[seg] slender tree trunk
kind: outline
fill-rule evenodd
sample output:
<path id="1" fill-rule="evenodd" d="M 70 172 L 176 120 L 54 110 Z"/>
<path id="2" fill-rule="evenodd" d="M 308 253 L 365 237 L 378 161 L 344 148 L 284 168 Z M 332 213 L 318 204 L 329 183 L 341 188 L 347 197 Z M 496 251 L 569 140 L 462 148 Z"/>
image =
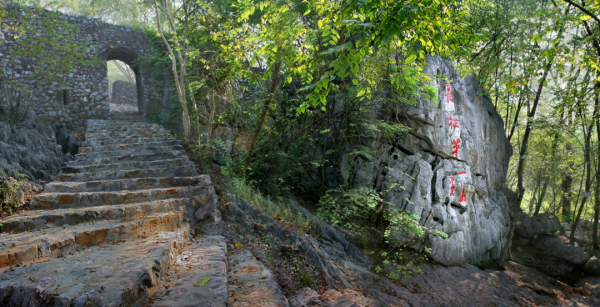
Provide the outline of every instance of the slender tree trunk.
<path id="1" fill-rule="evenodd" d="M 207 141 L 206 150 L 210 149 L 209 148 L 210 142 L 212 138 L 212 122 L 214 118 L 215 112 L 215 102 L 214 95 L 215 95 L 214 90 L 214 88 L 211 92 L 211 103 L 209 115 L 209 119 L 207 125 Z"/>
<path id="2" fill-rule="evenodd" d="M 528 209 L 529 215 L 533 215 L 534 209 L 535 208 L 534 205 L 536 202 L 536 194 L 539 188 L 539 183 L 538 185 L 534 190 L 532 196 L 532 198 L 529 205 L 529 211 Z"/>
<path id="3" fill-rule="evenodd" d="M 201 145 L 200 134 L 199 110 L 197 106 L 197 103 L 195 98 L 194 93 L 189 82 L 187 82 L 188 88 L 189 94 L 190 92 L 190 97 L 192 101 L 192 105 L 194 114 L 196 116 L 195 125 L 195 137 L 197 140 L 198 147 L 199 146 Z"/>
<path id="4" fill-rule="evenodd" d="M 181 53 L 181 49 L 177 35 L 176 29 L 173 23 L 172 18 L 169 12 L 167 0 L 165 0 L 159 5 L 156 0 L 154 0 L 153 4 L 155 11 L 157 24 L 157 28 L 161 35 L 163 42 L 171 57 L 173 74 L 178 96 L 182 109 L 182 121 L 185 140 L 189 141 L 191 137 L 191 126 L 185 93 L 185 79 L 186 71 L 185 66 L 186 64 L 184 58 Z M 170 29 L 173 33 L 173 41 L 177 57 L 176 57 L 174 52 L 166 38 L 163 32 L 160 18 L 159 9 L 165 14 L 169 22 Z M 177 64 L 179 60 L 179 71 L 178 73 Z"/>
<path id="5" fill-rule="evenodd" d="M 551 153 L 551 167 L 550 174 L 554 173 L 556 152 L 559 136 L 559 134 L 558 130 L 555 134 L 553 141 Z M 536 205 L 535 209 L 534 216 L 538 215 L 546 193 L 549 182 L 550 182 L 550 178 L 547 178 L 542 189 L 541 194 Z M 561 115 L 561 119 L 560 122 L 562 123 L 564 116 L 564 111 Z"/>
<path id="6" fill-rule="evenodd" d="M 595 198 L 594 213 L 594 217 L 592 233 L 592 240 L 594 249 L 600 250 L 598 242 L 598 223 L 600 215 L 600 171 L 596 170 L 596 183 Z M 598 166 L 600 169 L 600 121 L 597 119 L 595 119 L 597 139 L 597 145 L 598 149 L 597 156 Z M 595 100 L 600 100 L 597 96 Z"/>
<path id="7" fill-rule="evenodd" d="M 581 205 L 578 211 L 577 215 L 573 224 L 570 236 L 570 241 L 574 243 L 574 238 L 576 229 L 580 220 L 581 214 L 585 205 L 587 198 L 588 198 L 587 193 L 589 193 L 591 189 L 591 140 L 592 130 L 594 127 L 594 123 L 590 124 L 587 128 L 587 134 L 585 134 L 586 127 L 585 122 L 582 124 L 583 128 L 585 137 L 585 150 L 584 154 L 586 167 L 586 178 L 585 189 Z M 596 96 L 593 114 L 591 119 L 596 122 L 596 125 L 598 125 L 597 115 L 598 109 L 600 106 L 600 99 Z M 580 108 L 581 117 L 583 122 L 584 118 L 584 113 L 585 111 Z M 594 89 L 597 95 L 598 85 L 597 81 L 594 87 Z M 596 215 L 597 210 L 595 210 L 595 221 L 597 220 Z M 594 231 L 594 235 L 596 234 Z"/>
<path id="8" fill-rule="evenodd" d="M 570 237 L 570 242 L 574 242 L 575 232 L 577 227 L 584 207 L 587 199 L 587 195 L 585 192 L 589 192 L 591 187 L 591 168 L 590 151 L 590 147 L 591 131 L 588 131 L 588 135 L 585 139 L 585 152 L 584 154 L 585 158 L 586 178 L 585 185 L 585 189 L 582 200 L 579 209 L 572 225 Z"/>
<path id="9" fill-rule="evenodd" d="M 529 138 L 531 134 L 533 121 L 545 82 L 552 64 L 552 60 L 549 60 L 546 65 L 542 77 L 539 81 L 539 85 L 532 106 L 527 115 L 527 120 L 526 127 L 519 154 L 519 160 L 517 170 L 517 183 L 518 195 L 517 202 L 519 208 L 525 193 L 525 189 L 523 184 L 524 180 L 523 176 L 525 164 L 525 159 L 527 152 Z M 502 249 L 498 264 L 499 267 L 503 268 L 506 261 L 509 257 L 516 221 L 516 212 L 510 212 L 511 225 L 505 247 Z M 562 28 L 558 36 L 560 39 L 562 32 Z"/>
<path id="10" fill-rule="evenodd" d="M 264 124 L 265 119 L 268 112 L 268 109 L 271 102 L 275 93 L 276 87 L 278 83 L 279 79 L 279 75 L 281 66 L 281 62 L 279 61 L 274 64 L 271 77 L 271 84 L 266 98 L 264 99 L 262 111 L 257 123 L 257 125 L 254 133 L 253 133 L 248 141 L 247 146 L 248 153 L 245 160 L 245 167 L 247 168 L 249 164 L 250 158 L 251 158 L 256 141 Z"/>
<path id="11" fill-rule="evenodd" d="M 562 194 L 561 203 L 561 213 L 565 222 L 571 223 L 571 208 L 572 186 L 573 178 L 571 174 L 570 170 L 573 166 L 573 162 L 569 162 L 568 166 L 569 168 L 563 178 L 561 185 Z M 566 124 L 567 128 L 572 125 L 572 111 L 569 111 L 568 117 L 566 120 Z M 567 139 L 566 151 L 569 156 L 572 150 L 572 146 L 571 142 Z"/>

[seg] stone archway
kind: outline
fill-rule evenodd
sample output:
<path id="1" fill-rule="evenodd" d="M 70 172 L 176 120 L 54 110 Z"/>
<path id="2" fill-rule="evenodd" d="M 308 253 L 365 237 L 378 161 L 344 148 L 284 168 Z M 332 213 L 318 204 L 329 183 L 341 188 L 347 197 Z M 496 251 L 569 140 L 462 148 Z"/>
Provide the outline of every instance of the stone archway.
<path id="1" fill-rule="evenodd" d="M 123 62 L 129 66 L 133 71 L 135 75 L 137 92 L 138 110 L 139 115 L 145 116 L 146 104 L 144 98 L 144 84 L 141 71 L 139 65 L 136 60 L 141 56 L 133 50 L 126 47 L 116 47 L 114 48 L 110 48 L 101 53 L 100 58 L 106 62 L 113 60 L 118 60 Z"/>
<path id="2" fill-rule="evenodd" d="M 106 119 L 110 118 L 110 99 L 106 64 L 79 65 L 67 75 L 61 76 L 61 85 L 55 82 L 51 84 L 32 84 L 26 78 L 35 71 L 36 63 L 30 63 L 26 65 L 13 55 L 13 47 L 11 41 L 0 45 L 0 64 L 6 69 L 17 72 L 16 76 L 24 81 L 24 84 L 30 84 L 27 100 L 31 103 L 33 113 L 40 117 L 46 118 L 56 126 L 63 126 L 71 124 L 80 124 L 91 118 Z M 77 26 L 78 30 L 76 41 L 88 46 L 86 58 L 91 59 L 98 58 L 103 61 L 118 60 L 122 61 L 131 67 L 135 74 L 138 102 L 138 115 L 145 117 L 163 108 L 170 93 L 166 90 L 169 81 L 160 74 L 156 75 L 144 67 L 139 66 L 135 60 L 151 56 L 151 45 L 149 36 L 141 29 L 128 26 L 111 24 L 97 19 L 81 16 L 57 14 L 56 21 L 62 21 Z M 30 14 L 35 16 L 35 11 L 31 8 L 11 5 L 6 7 L 19 16 Z M 17 23 L 6 19 L 2 20 L 10 25 Z"/>

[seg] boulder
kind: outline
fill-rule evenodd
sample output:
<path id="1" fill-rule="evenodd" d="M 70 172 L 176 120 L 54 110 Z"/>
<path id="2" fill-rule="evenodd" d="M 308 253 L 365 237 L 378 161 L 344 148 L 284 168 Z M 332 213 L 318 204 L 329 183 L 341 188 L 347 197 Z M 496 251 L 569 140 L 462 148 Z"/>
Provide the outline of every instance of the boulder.
<path id="1" fill-rule="evenodd" d="M 548 256 L 563 260 L 575 265 L 585 265 L 590 259 L 590 255 L 588 254 L 576 243 L 570 244 L 568 238 L 561 236 L 554 236 L 540 235 L 534 242 L 533 246 L 539 254 L 540 253 L 547 254 Z"/>
<path id="2" fill-rule="evenodd" d="M 547 212 L 548 213 L 543 213 L 536 216 L 529 217 L 525 219 L 517 224 L 515 229 L 515 233 L 522 237 L 527 238 L 535 237 L 540 235 L 547 234 L 553 234 L 560 230 L 561 225 L 559 220 L 557 216 L 553 213 Z"/>
<path id="3" fill-rule="evenodd" d="M 365 129 L 362 140 L 341 139 L 337 144 L 337 148 L 345 148 L 340 159 L 343 180 L 356 187 L 368 187 L 381 191 L 388 191 L 384 199 L 392 210 L 405 211 L 418 216 L 420 224 L 429 228 L 445 232 L 449 236 L 445 238 L 430 232 L 416 243 L 421 247 L 430 246 L 432 259 L 446 265 L 477 264 L 484 258 L 497 259 L 505 243 L 509 227 L 509 205 L 502 191 L 506 176 L 512 148 L 503 131 L 503 122 L 490 99 L 470 75 L 463 80 L 450 63 L 438 56 L 427 58 L 428 65 L 423 71 L 431 76 L 442 75 L 446 78 L 433 78 L 429 85 L 436 89 L 437 99 L 419 98 L 417 106 L 402 106 L 402 116 L 382 105 L 376 113 L 376 119 L 388 122 L 400 122 L 411 129 L 404 136 L 392 141 L 377 129 Z M 333 166 L 325 170 L 325 178 L 328 186 L 337 186 L 341 181 Z M 352 155 L 353 149 L 360 145 L 371 150 L 368 155 Z M 407 238 L 403 232 L 394 232 L 393 237 L 401 242 Z M 320 176 L 320 170 L 315 168 L 314 172 Z M 315 155 L 320 155 L 319 149 L 315 149 Z"/>
<path id="4" fill-rule="evenodd" d="M 27 175 L 27 179 L 37 182 L 49 180 L 51 176 L 57 174 L 60 169 L 64 164 L 64 157 L 60 147 L 55 142 L 55 134 L 53 130 L 50 126 L 42 124 L 34 119 L 31 119 L 12 126 L 4 122 L 0 122 L 0 171 L 7 172 L 8 176 L 19 177 L 17 173 Z"/>
<path id="5" fill-rule="evenodd" d="M 325 306 L 320 299 L 319 295 L 316 291 L 312 289 L 307 287 L 294 296 L 289 299 L 289 303 L 291 307 L 308 307 Z"/>
<path id="6" fill-rule="evenodd" d="M 585 265 L 584 267 L 584 271 L 586 275 L 595 276 L 600 276 L 600 258 L 599 260 L 596 256 L 592 256 Z"/>

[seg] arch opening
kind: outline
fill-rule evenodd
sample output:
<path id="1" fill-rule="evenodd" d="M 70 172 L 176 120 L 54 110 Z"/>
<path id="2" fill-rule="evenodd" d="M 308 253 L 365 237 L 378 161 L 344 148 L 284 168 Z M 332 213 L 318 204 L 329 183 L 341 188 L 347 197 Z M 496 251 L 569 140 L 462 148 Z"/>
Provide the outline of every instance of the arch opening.
<path id="1" fill-rule="evenodd" d="M 144 90 L 141 73 L 138 66 L 135 61 L 138 57 L 137 53 L 125 47 L 111 48 L 103 52 L 100 57 L 104 59 L 107 63 L 108 82 L 110 97 L 110 111 L 111 115 L 145 115 Z M 126 104 L 120 103 L 121 91 L 115 93 L 115 81 L 122 81 L 120 86 L 117 83 L 117 88 L 122 87 L 126 88 L 125 92 L 128 99 L 121 100 L 126 102 Z"/>
<path id="2" fill-rule="evenodd" d="M 111 115 L 131 115 L 138 114 L 139 110 L 138 105 L 138 101 L 136 75 L 129 65 L 119 60 L 107 60 L 108 80 L 108 85 L 110 97 L 110 109 Z"/>

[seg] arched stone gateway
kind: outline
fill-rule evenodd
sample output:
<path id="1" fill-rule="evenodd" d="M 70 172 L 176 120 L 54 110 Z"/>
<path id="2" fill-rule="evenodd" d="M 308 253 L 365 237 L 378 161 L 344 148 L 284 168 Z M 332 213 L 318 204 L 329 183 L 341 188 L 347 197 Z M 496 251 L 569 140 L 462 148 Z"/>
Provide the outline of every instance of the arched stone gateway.
<path id="1" fill-rule="evenodd" d="M 135 73 L 136 78 L 139 115 L 146 116 L 161 107 L 163 103 L 165 80 L 156 80 L 149 72 L 138 65 L 137 59 L 146 57 L 150 55 L 150 45 L 149 38 L 142 30 L 127 26 L 110 24 L 93 18 L 60 14 L 59 19 L 78 26 L 79 30 L 76 40 L 85 44 L 88 48 L 87 54 L 88 58 L 99 58 L 102 62 L 95 65 L 78 65 L 76 69 L 64 76 L 62 85 L 56 82 L 45 85 L 38 84 L 27 80 L 27 76 L 35 72 L 35 65 L 11 56 L 16 44 L 0 34 L 0 64 L 10 78 L 21 78 L 27 86 L 30 91 L 26 98 L 36 115 L 50 119 L 55 124 L 61 125 L 82 122 L 90 118 L 106 119 L 110 117 L 110 98 L 108 86 L 108 78 L 106 62 L 112 60 L 119 60 L 129 65 Z M 10 16 L 21 16 L 35 11 L 31 8 L 8 5 L 4 7 L 10 12 L 4 18 L 3 23 L 11 23 Z"/>

